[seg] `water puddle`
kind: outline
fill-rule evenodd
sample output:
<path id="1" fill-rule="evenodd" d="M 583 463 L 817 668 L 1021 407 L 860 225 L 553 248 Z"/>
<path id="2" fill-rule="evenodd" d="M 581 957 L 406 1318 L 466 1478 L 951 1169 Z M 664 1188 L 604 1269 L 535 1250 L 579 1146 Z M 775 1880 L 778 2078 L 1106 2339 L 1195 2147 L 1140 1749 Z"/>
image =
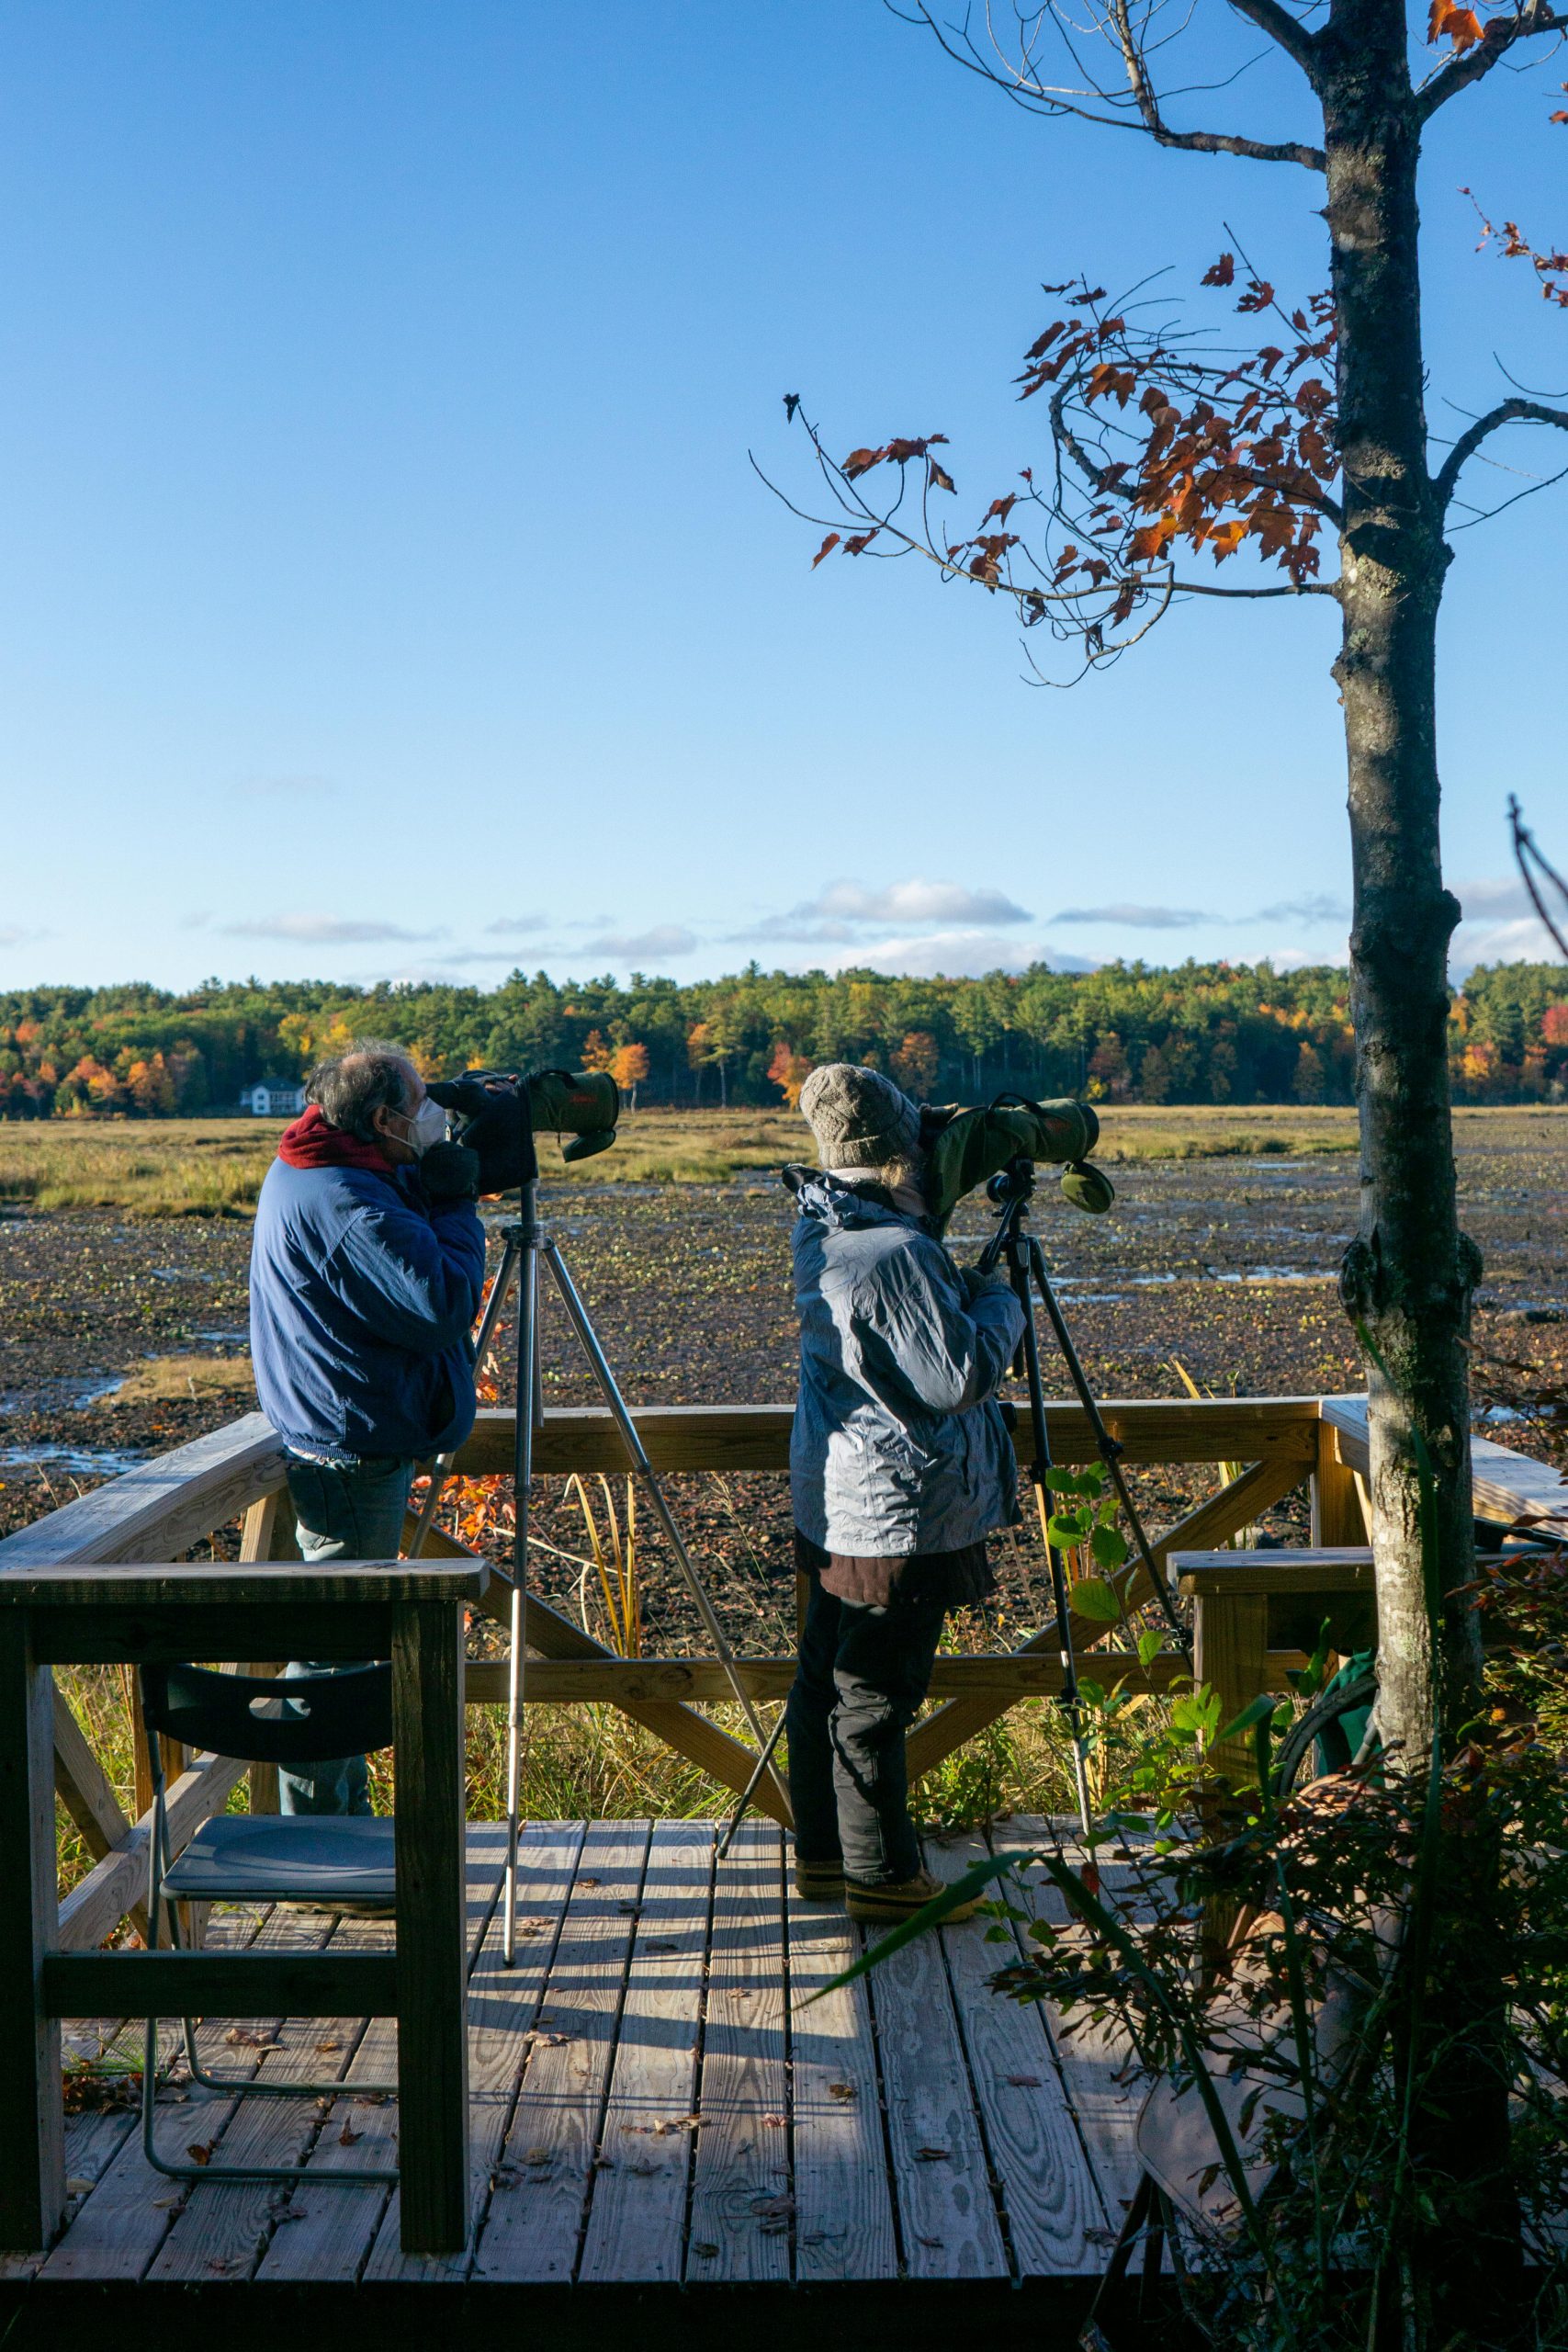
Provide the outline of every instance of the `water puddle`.
<path id="1" fill-rule="evenodd" d="M 83 1410 L 116 1393 L 123 1384 L 124 1375 L 97 1374 L 85 1379 L 50 1379 L 30 1389 L 10 1392 L 0 1396 L 0 1414 L 45 1413 L 67 1409 Z"/>
<path id="2" fill-rule="evenodd" d="M 47 1444 L 35 1447 L 0 1448 L 0 1469 L 27 1469 L 57 1470 L 67 1474 L 113 1476 L 139 1466 L 152 1457 L 146 1451 L 132 1449 L 98 1449 Z"/>

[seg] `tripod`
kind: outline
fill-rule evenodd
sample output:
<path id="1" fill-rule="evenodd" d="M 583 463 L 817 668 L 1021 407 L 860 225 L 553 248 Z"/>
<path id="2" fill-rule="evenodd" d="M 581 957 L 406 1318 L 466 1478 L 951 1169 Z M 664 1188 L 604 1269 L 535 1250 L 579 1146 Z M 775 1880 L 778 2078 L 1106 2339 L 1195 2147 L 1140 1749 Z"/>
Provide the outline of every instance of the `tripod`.
<path id="1" fill-rule="evenodd" d="M 538 1333 L 541 1263 L 547 1269 L 637 1473 L 641 1479 L 712 1645 L 759 1747 L 759 1757 L 747 1798 L 767 1770 L 788 1819 L 788 1798 L 771 1763 L 774 1741 L 767 1738 L 704 1583 L 690 1555 L 587 1311 L 558 1247 L 537 1218 L 536 1175 L 521 1183 L 519 1220 L 502 1228 L 506 1249 L 480 1324 L 476 1349 L 482 1359 L 513 1281 L 519 1284 L 515 1401 L 513 1575 L 510 1613 L 506 1771 L 507 1845 L 503 1892 L 502 1952 L 505 1965 L 514 1965 L 520 1812 L 520 1770 L 525 1695 L 526 1599 L 535 1431 L 543 1422 Z M 434 1520 L 442 1485 L 455 1464 L 454 1454 L 437 1457 L 408 1554 L 417 1557 Z"/>
<path id="2" fill-rule="evenodd" d="M 977 1271 L 988 1272 L 1004 1261 L 1024 1317 L 1024 1333 L 1014 1371 L 1021 1370 L 1026 1380 L 1032 1442 L 1030 1473 L 1049 1571 L 1063 1674 L 1060 1705 L 1070 1728 L 1080 1819 L 1086 1839 L 1092 1836 L 1066 1566 L 1059 1549 L 1051 1540 L 1048 1474 L 1052 1468 L 1032 1296 L 1037 1290 L 1120 1503 L 1126 1515 L 1139 1554 L 1169 1630 L 1186 1654 L 1189 1636 L 1155 1563 L 1142 1521 L 1120 1464 L 1124 1448 L 1107 1430 L 1048 1277 L 1040 1242 L 1026 1225 L 1036 1176 L 1032 1161 L 1019 1156 L 990 1179 L 986 1191 L 999 1211 L 998 1228 L 981 1254 Z"/>

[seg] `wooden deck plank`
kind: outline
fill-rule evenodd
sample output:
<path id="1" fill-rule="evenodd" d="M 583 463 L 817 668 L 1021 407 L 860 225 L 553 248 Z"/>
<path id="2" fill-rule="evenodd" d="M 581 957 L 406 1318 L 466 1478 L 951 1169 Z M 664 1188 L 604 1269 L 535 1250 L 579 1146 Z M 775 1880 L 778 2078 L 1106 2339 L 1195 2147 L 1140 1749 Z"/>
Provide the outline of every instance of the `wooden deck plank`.
<path id="1" fill-rule="evenodd" d="M 803 1903 L 795 1894 L 786 1859 L 786 1910 L 792 2068 L 792 2109 L 797 2281 L 895 2278 L 899 2270 L 892 2197 L 888 2177 L 869 1999 L 863 1980 L 811 1998 L 861 1956 L 862 1938 L 841 1906 Z"/>
<path id="2" fill-rule="evenodd" d="M 288 2182 L 195 2182 L 145 2276 L 148 2282 L 247 2278 L 253 2274 L 292 2191 Z M 199 2131 L 198 2143 L 211 2145 L 214 2163 L 285 2167 L 300 2164 L 322 2128 L 323 2110 L 316 2099 L 303 2095 L 286 2098 L 257 2097 L 230 2101 L 227 2120 L 219 2131 Z M 272 2045 L 259 2052 L 260 2064 L 244 2070 L 257 2082 L 333 2080 L 344 2072 L 363 2032 L 363 2018 L 284 2018 L 276 2029 Z M 252 2053 L 227 2041 L 232 2026 L 215 2029 L 220 2051 L 212 2071 L 239 2072 L 234 2060 Z M 359 1941 L 331 1921 L 327 1942 Z"/>
<path id="3" fill-rule="evenodd" d="M 601 1822 L 587 1829 L 515 2107 L 473 2265 L 475 2277 L 567 2282 L 573 2276 L 613 2056 L 618 2017 L 649 1840 L 648 1822 Z"/>
<path id="4" fill-rule="evenodd" d="M 145 2162 L 138 2123 L 62 2234 L 39 2273 L 39 2280 L 139 2280 L 155 2257 L 186 2195 L 185 2185 L 169 2179 Z M 233 2111 L 235 2100 L 181 2099 L 165 2094 L 159 2103 L 160 2145 L 179 2149 L 219 2134 Z M 254 1949 L 313 1949 L 323 1941 L 331 1922 L 307 1914 L 238 1914 L 238 1942 Z M 281 2019 L 214 2020 L 198 2028 L 198 2048 L 206 2063 L 233 2064 L 236 2072 L 254 2072 L 261 2058 L 253 2046 L 237 2052 L 225 2044 L 222 2036 L 234 2022 L 258 2033 L 275 2030 Z M 223 1921 L 209 1940 L 216 1946 L 231 1922 Z M 126 2032 L 139 2037 L 140 2026 L 133 2021 Z"/>
<path id="5" fill-rule="evenodd" d="M 689 2280 L 789 2280 L 791 2222 L 782 1838 L 773 1824 L 751 1819 L 740 1827 L 727 1857 L 716 1868 L 686 2275 Z"/>
<path id="6" fill-rule="evenodd" d="M 662 1821 L 653 1830 L 624 2002 L 579 2274 L 582 2280 L 680 2281 L 690 2166 L 716 1837 L 714 1824 Z"/>
<path id="7" fill-rule="evenodd" d="M 935 1935 L 920 1937 L 872 1970 L 869 1979 L 905 2264 L 912 2278 L 1006 2278 L 1010 2268 L 941 1943 Z"/>
<path id="8" fill-rule="evenodd" d="M 1114 2029 L 1077 2025 L 1069 2032 L 1055 2004 L 1042 2004 L 1073 2110 L 1105 2209 L 1109 2230 L 1118 2233 L 1143 2169 L 1135 2147 L 1135 2132 L 1145 2087 L 1136 2073 L 1128 2073 L 1131 2047 Z M 1050 1846 L 1058 1843 L 1056 1829 L 1049 1820 L 1020 1815 L 1006 1825 L 1006 1837 L 997 1832 L 997 1848 Z M 1041 1916 L 1058 1926 L 1067 1925 L 1070 1917 L 1066 1902 L 1039 1871 L 1023 1874 Z M 1131 1865 L 1101 1862 L 1101 1898 L 1126 1898 L 1134 1883 Z"/>
<path id="9" fill-rule="evenodd" d="M 399 2195 L 391 2194 L 365 2276 L 370 2279 L 433 2283 L 465 2278 L 473 2266 L 474 2247 L 484 2220 L 492 2174 L 497 2166 L 581 1851 L 585 1825 L 576 1822 L 525 1824 L 520 1849 L 516 1962 L 509 1971 L 502 1961 L 503 1919 L 499 1904 L 492 1912 L 468 1984 L 470 2236 L 460 2255 L 412 2255 L 401 2248 Z M 501 1824 L 470 1830 L 470 1854 L 486 1838 L 487 1872 L 503 1864 L 505 1832 Z"/>
<path id="10" fill-rule="evenodd" d="M 343 2092 L 326 2110 L 298 2185 L 290 2190 L 279 2185 L 269 2211 L 270 2233 L 253 2274 L 257 2281 L 354 2281 L 371 2250 L 390 2191 L 389 2186 L 368 2183 L 333 2188 L 321 2185 L 323 2175 L 344 2169 L 397 2165 L 397 2101 L 384 2093 L 358 2087 L 395 2083 L 398 2042 L 396 2019 L 378 2018 L 361 2021 L 343 2074 Z M 363 1948 L 396 1948 L 394 1921 L 365 1919 L 352 1923 L 352 1941 Z"/>
<path id="11" fill-rule="evenodd" d="M 368 2020 L 344 2075 L 344 2095 L 335 2102 L 287 2208 L 282 2212 L 255 2275 L 259 2280 L 335 2281 L 356 2279 L 373 2245 L 392 2190 L 385 2185 L 325 2186 L 321 2177 L 340 2170 L 396 2165 L 398 2154 L 396 2098 L 354 2087 L 396 2082 L 397 2021 L 384 2018 Z M 504 1857 L 504 1832 L 499 1824 L 479 1824 L 468 1827 L 466 1899 L 470 1945 L 486 1931 Z M 365 1946 L 395 1942 L 395 1927 L 389 1921 L 356 1922 L 353 1940 Z"/>
<path id="12" fill-rule="evenodd" d="M 940 1930 L 993 2173 L 999 2179 L 1014 2262 L 1021 2277 L 1092 2275 L 1103 2267 L 1103 2253 L 1084 2235 L 1103 2222 L 1101 2204 L 1073 2117 L 1055 2052 L 1036 2004 L 1021 2005 L 993 1992 L 988 1980 L 1012 1955 L 1011 1948 L 987 1940 L 987 1921 L 982 1917 Z M 974 1834 L 927 1843 L 927 1867 L 948 1883 L 990 1854 L 984 1837 Z"/>

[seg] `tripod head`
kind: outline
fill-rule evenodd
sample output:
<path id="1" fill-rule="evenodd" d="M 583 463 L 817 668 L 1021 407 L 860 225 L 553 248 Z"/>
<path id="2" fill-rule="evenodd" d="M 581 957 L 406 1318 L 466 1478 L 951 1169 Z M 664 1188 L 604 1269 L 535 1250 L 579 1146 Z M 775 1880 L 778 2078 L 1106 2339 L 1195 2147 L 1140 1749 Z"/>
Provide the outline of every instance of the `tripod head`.
<path id="1" fill-rule="evenodd" d="M 989 1177 L 985 1187 L 987 1196 L 998 1210 L 998 1230 L 982 1252 L 977 1268 L 982 1272 L 990 1272 L 1005 1253 L 1009 1256 L 1016 1282 L 1021 1272 L 1025 1273 L 1025 1288 L 1020 1296 L 1026 1296 L 1027 1273 L 1021 1263 L 1018 1246 L 1035 1188 L 1036 1171 L 1034 1161 L 1021 1153 Z"/>

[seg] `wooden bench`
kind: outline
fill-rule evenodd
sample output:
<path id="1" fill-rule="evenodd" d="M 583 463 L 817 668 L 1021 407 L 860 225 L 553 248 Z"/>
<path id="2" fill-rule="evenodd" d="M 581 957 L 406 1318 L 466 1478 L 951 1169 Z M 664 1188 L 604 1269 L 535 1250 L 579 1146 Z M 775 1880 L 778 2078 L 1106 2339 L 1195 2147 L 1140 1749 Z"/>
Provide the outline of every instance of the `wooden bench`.
<path id="1" fill-rule="evenodd" d="M 468 2133 L 465 1942 L 464 1603 L 480 1600 L 489 1576 L 483 1563 L 354 1563 L 292 1570 L 243 1564 L 38 1566 L 0 1577 L 0 1849 L 7 1866 L 0 1914 L 0 2248 L 28 2251 L 48 2246 L 64 2213 L 60 2018 L 199 2014 L 394 2017 L 398 2019 L 401 2242 L 410 2252 L 457 2251 L 468 2238 Z M 280 1658 L 302 1654 L 321 1660 L 390 1657 L 396 1766 L 396 1951 L 305 1953 L 62 1950 L 55 1880 L 53 1665 L 219 1658 Z M 209 1813 L 228 1787 L 208 1770 L 181 1801 Z"/>

